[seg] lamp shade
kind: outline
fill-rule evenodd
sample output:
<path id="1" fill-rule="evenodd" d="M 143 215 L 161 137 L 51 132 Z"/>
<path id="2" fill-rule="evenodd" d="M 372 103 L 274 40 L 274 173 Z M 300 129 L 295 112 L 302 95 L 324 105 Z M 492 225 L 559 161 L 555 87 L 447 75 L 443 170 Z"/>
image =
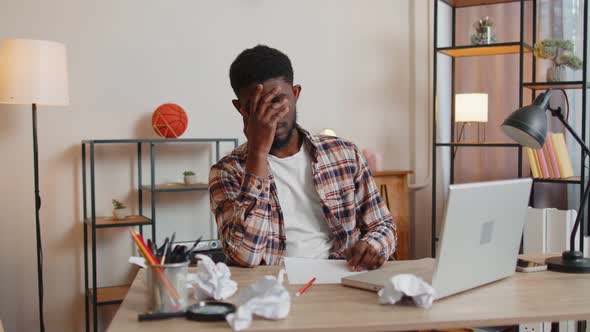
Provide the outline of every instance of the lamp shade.
<path id="1" fill-rule="evenodd" d="M 468 94 L 455 94 L 455 122 L 488 122 L 488 95 L 481 93 L 472 93 Z"/>
<path id="2" fill-rule="evenodd" d="M 69 104 L 68 81 L 66 48 L 63 44 L 51 41 L 20 39 L 5 39 L 0 41 L 0 103 L 13 104 L 65 105 Z"/>
<path id="3" fill-rule="evenodd" d="M 542 147 L 545 141 L 547 130 L 547 121 L 545 112 L 535 105 L 531 105 L 518 110 L 512 113 L 503 123 L 501 127 L 505 134 L 518 143 L 524 146 L 536 149 L 538 149 Z"/>
<path id="4" fill-rule="evenodd" d="M 505 119 L 501 127 L 505 134 L 521 145 L 536 149 L 542 148 L 544 144 L 547 133 L 547 117 L 545 113 L 549 106 L 550 96 L 549 92 L 544 92 L 538 96 L 531 105 L 523 107 L 515 111 Z"/>

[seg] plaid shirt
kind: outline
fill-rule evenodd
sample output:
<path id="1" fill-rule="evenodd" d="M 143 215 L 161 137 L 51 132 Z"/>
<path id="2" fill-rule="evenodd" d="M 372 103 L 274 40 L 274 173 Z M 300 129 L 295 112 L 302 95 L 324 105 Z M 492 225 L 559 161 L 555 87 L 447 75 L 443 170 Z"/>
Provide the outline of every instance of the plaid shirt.
<path id="1" fill-rule="evenodd" d="M 391 216 L 379 194 L 365 159 L 355 145 L 339 138 L 327 136 L 313 136 L 301 128 L 297 128 L 304 137 L 304 143 L 311 154 L 313 181 L 318 192 L 327 223 L 334 239 L 329 258 L 343 258 L 343 250 L 352 246 L 360 240 L 365 241 L 376 249 L 383 257 L 389 257 L 395 250 L 397 238 L 396 227 Z M 223 158 L 210 169 L 209 185 L 211 208 L 215 215 L 225 254 L 234 262 L 239 265 L 251 267 L 264 264 L 273 265 L 281 263 L 285 253 L 285 230 L 283 218 L 272 174 L 266 179 L 246 172 L 245 167 L 247 156 L 247 142 Z"/>

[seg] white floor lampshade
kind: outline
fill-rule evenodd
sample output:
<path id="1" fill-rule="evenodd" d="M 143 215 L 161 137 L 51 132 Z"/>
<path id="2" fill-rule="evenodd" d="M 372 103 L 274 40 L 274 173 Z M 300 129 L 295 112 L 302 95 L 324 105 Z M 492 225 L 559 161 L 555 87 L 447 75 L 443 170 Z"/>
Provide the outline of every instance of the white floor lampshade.
<path id="1" fill-rule="evenodd" d="M 67 61 L 66 49 L 63 44 L 49 41 L 21 39 L 5 39 L 0 41 L 0 103 L 17 104 L 58 105 L 69 105 Z"/>

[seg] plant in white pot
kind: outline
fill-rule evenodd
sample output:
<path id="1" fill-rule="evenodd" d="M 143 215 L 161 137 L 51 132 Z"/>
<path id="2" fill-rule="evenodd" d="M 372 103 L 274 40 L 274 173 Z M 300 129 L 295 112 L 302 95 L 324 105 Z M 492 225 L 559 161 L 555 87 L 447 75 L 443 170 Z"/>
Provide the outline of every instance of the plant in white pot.
<path id="1" fill-rule="evenodd" d="M 568 40 L 548 39 L 537 42 L 535 45 L 534 55 L 539 58 L 551 60 L 553 64 L 547 71 L 547 82 L 558 82 L 566 80 L 566 67 L 575 71 L 582 68 L 582 61 L 579 57 L 572 53 L 574 50 L 574 46 L 573 42 Z"/>
<path id="2" fill-rule="evenodd" d="M 184 173 L 183 171 L 184 179 L 184 183 L 187 185 L 189 185 L 197 183 L 197 175 L 192 171 L 185 171 Z"/>
<path id="3" fill-rule="evenodd" d="M 113 208 L 113 215 L 115 219 L 119 220 L 124 219 L 128 216 L 128 212 L 127 208 L 124 204 L 119 201 L 115 199 L 112 200 Z"/>

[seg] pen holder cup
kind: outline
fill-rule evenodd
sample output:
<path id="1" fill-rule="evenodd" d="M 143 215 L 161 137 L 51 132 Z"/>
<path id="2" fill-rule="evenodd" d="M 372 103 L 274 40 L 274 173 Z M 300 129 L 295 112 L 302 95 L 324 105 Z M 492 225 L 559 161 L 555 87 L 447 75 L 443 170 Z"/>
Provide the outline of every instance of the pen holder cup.
<path id="1" fill-rule="evenodd" d="M 189 261 L 188 262 L 159 265 L 151 265 L 146 269 L 147 275 L 148 303 L 150 311 L 157 313 L 168 313 L 182 311 L 186 310 L 188 299 L 187 278 Z"/>

